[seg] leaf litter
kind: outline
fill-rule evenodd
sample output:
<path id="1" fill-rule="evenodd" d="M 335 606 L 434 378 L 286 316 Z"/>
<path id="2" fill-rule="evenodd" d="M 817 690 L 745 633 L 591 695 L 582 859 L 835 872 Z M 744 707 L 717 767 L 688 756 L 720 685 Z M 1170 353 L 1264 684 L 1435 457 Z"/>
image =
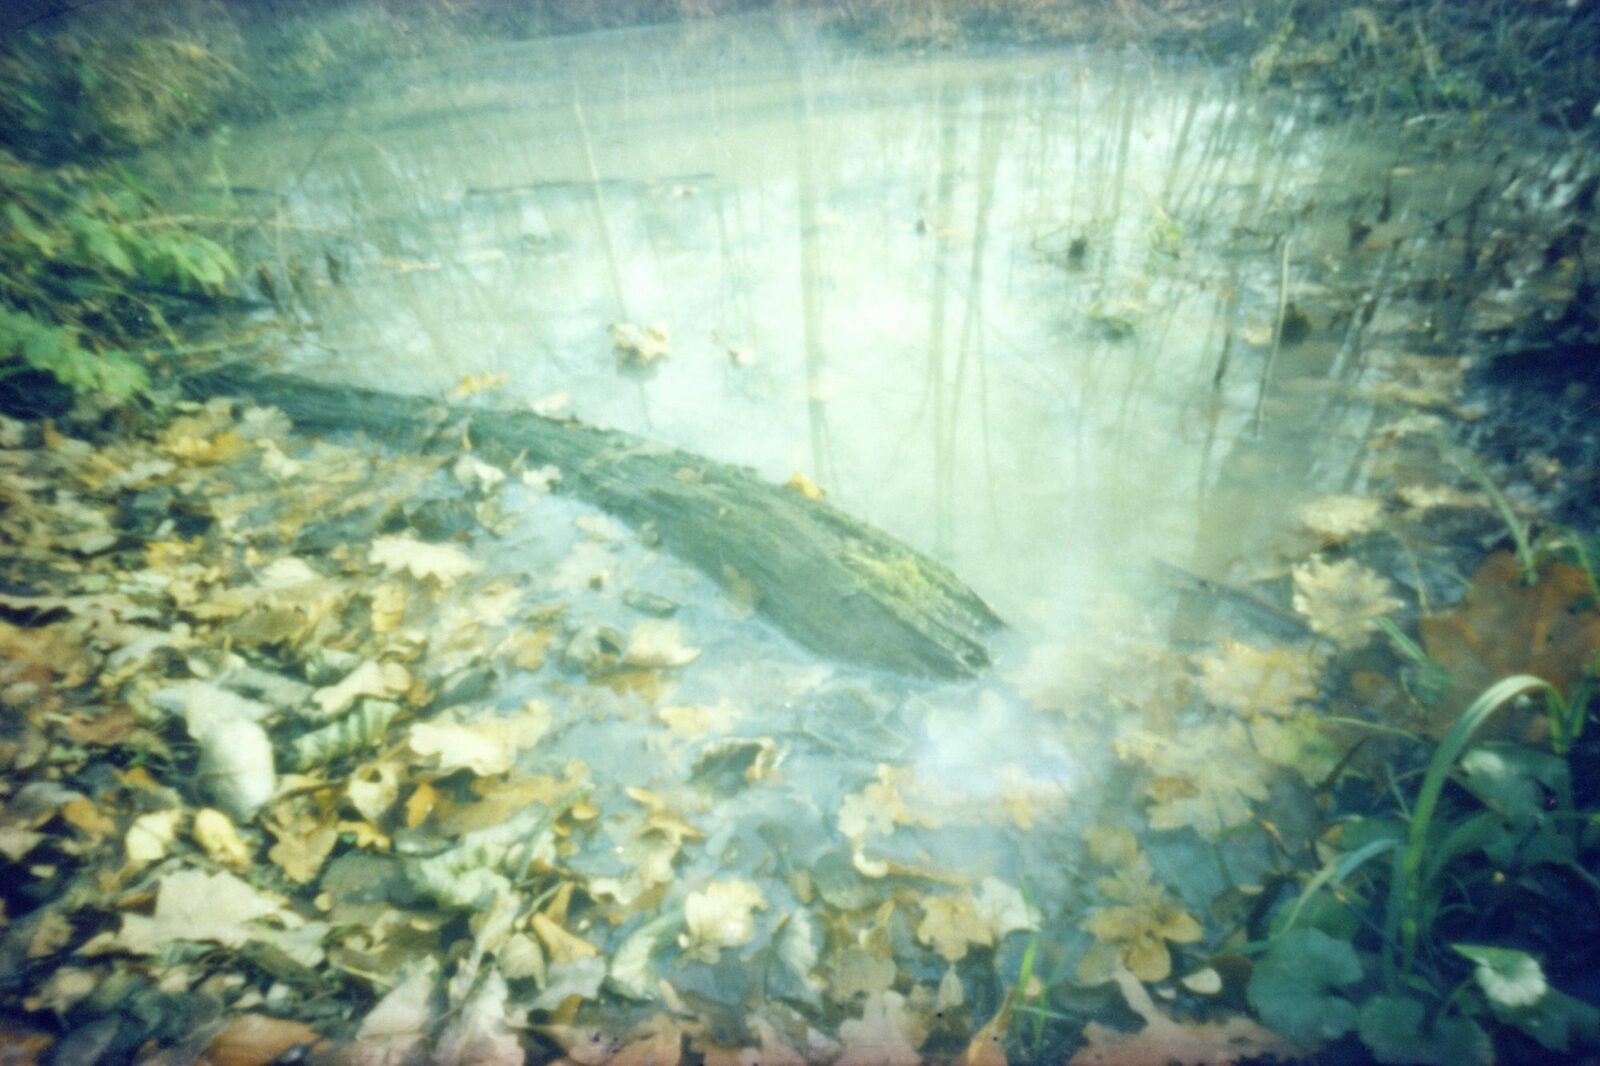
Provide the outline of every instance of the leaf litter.
<path id="1" fill-rule="evenodd" d="M 1291 827 L 1267 823 L 1275 788 L 1315 786 L 1341 755 L 1316 713 L 1331 660 L 1373 646 L 1381 618 L 1407 618 L 1392 579 L 1356 556 L 1365 537 L 1436 508 L 1476 506 L 1476 498 L 1420 485 L 1396 491 L 1405 513 L 1367 497 L 1323 497 L 1300 511 L 1320 553 L 1291 567 L 1284 599 L 1323 641 L 1294 643 L 1253 635 L 1184 654 L 1146 633 L 1085 651 L 1110 663 L 1142 662 L 1090 697 L 1062 653 L 1031 662 L 1018 694 L 968 693 L 987 722 L 1026 722 L 1023 747 L 973 763 L 917 747 L 906 709 L 936 722 L 942 712 L 852 676 L 781 655 L 740 665 L 703 650 L 744 619 L 710 612 L 696 579 L 607 519 L 561 498 L 559 469 L 503 470 L 476 457 L 385 456 L 360 443 L 298 439 L 276 413 L 212 402 L 154 436 L 98 446 L 51 431 L 0 463 L 0 527 L 16 544 L 0 606 L 0 698 L 11 717 L 0 751 L 10 779 L 0 817 L 0 857 L 42 905 L 13 911 L 0 948 L 26 964 L 27 1008 L 81 1024 L 115 1012 L 90 994 L 108 979 L 149 995 L 179 991 L 213 1011 L 201 1034 L 218 1062 L 245 1046 L 310 1051 L 319 1062 L 668 1062 L 1003 1063 L 1033 990 L 1009 987 L 1023 952 L 1044 941 L 1079 983 L 1113 985 L 1145 1027 L 1131 1034 L 1090 1021 L 1073 1062 L 1220 1061 L 1301 1051 L 1247 1019 L 1193 1004 L 1223 988 L 1207 961 L 1231 892 L 1260 891 L 1253 881 L 1202 891 L 1161 850 L 1187 835 L 1219 851 L 1255 834 L 1292 853 Z M 1464 603 L 1421 623 L 1421 643 L 1467 687 L 1496 633 L 1527 630 L 1489 668 L 1534 664 L 1573 684 L 1598 647 L 1576 571 L 1553 567 L 1533 589 L 1517 584 L 1514 564 L 1491 558 Z M 1038 759 L 1038 714 L 1066 714 L 1100 735 L 1137 800 L 1129 825 L 1072 809 L 1087 783 L 1052 780 Z M 1074 819 L 1081 866 L 1096 872 L 1076 903 L 1062 904 L 1061 854 L 1011 854 L 1019 834 Z M 500 518 L 464 535 L 428 534 L 407 519 L 419 494 Z M 951 842 L 977 840 L 982 863 L 943 866 Z M 1187 1013 L 1158 1011 L 1144 985 L 1185 998 Z"/>

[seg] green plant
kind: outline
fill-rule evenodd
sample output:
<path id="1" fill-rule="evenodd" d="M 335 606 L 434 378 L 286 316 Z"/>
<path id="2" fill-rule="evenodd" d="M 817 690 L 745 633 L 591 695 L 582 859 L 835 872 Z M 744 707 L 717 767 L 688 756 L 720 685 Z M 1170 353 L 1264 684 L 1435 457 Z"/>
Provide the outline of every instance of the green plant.
<path id="1" fill-rule="evenodd" d="M 1523 583 L 1531 586 L 1537 579 L 1537 562 L 1527 530 L 1515 513 L 1508 499 L 1481 464 L 1468 452 L 1440 436 L 1434 436 L 1435 440 L 1442 453 L 1468 475 L 1487 495 L 1512 537 Z"/>
<path id="2" fill-rule="evenodd" d="M 0 264 L 0 382 L 29 370 L 46 373 L 73 390 L 126 398 L 147 387 L 146 361 L 164 346 L 177 347 L 177 338 L 169 319 L 194 303 L 220 295 L 238 271 L 231 255 L 223 246 L 161 213 L 148 193 L 125 171 L 95 174 L 74 167 L 48 171 L 0 154 Z"/>
<path id="3" fill-rule="evenodd" d="M 1491 1026 L 1511 1027 L 1553 1052 L 1600 1044 L 1600 1012 L 1552 987 L 1536 955 L 1513 942 L 1528 930 L 1497 917 L 1498 897 L 1510 887 L 1572 916 L 1591 913 L 1600 881 L 1586 870 L 1594 857 L 1593 813 L 1574 810 L 1567 758 L 1583 716 L 1547 682 L 1526 674 L 1503 679 L 1477 696 L 1432 753 L 1415 796 L 1396 818 L 1357 818 L 1343 827 L 1344 853 L 1333 856 L 1279 913 L 1249 985 L 1249 999 L 1264 1021 L 1291 1039 L 1311 1044 L 1356 1032 L 1380 1062 L 1465 1063 L 1492 1061 Z M 1543 699 L 1554 752 L 1476 738 L 1493 714 L 1530 695 Z"/>

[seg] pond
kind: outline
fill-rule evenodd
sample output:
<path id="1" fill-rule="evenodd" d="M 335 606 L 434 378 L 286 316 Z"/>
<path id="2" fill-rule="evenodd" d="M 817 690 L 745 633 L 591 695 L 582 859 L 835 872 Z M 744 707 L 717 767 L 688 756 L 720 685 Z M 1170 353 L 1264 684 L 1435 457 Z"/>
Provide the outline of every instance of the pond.
<path id="1" fill-rule="evenodd" d="M 1429 235 L 1471 205 L 1492 163 L 1473 154 L 1416 155 L 1416 132 L 1339 114 L 1312 97 L 1239 94 L 1237 73 L 1127 50 L 975 48 L 938 54 L 870 53 L 794 16 L 756 16 L 459 48 L 371 69 L 349 91 L 271 121 L 204 136 L 138 163 L 163 198 L 261 221 L 242 262 L 258 302 L 246 356 L 327 381 L 525 409 L 610 426 L 813 492 L 950 566 L 1005 618 L 994 669 L 968 682 L 924 683 L 826 661 L 787 641 L 732 591 L 560 490 L 559 469 L 501 479 L 460 465 L 430 474 L 424 496 L 470 499 L 487 528 L 452 542 L 476 571 L 395 633 L 419 672 L 476 679 L 475 714 L 538 718 L 518 746 L 524 808 L 411 821 L 394 834 L 394 856 L 435 867 L 411 880 L 445 904 L 489 906 L 513 836 L 535 857 L 513 881 L 548 908 L 520 939 L 543 958 L 536 972 L 502 960 L 516 1002 L 556 1029 L 584 1002 L 587 1022 L 651 1016 L 664 996 L 717 1047 L 752 1041 L 743 1013 L 781 1000 L 818 1025 L 886 1026 L 915 1013 L 932 1048 L 959 1049 L 1026 972 L 1051 985 L 1080 975 L 1097 942 L 1147 981 L 1195 974 L 1167 951 L 1201 938 L 1196 921 L 1283 871 L 1279 846 L 1337 756 L 1306 719 L 1330 636 L 1400 603 L 1378 590 L 1330 622 L 1290 596 L 1307 588 L 1298 560 L 1367 527 L 1336 510 L 1396 473 L 1395 452 L 1373 444 L 1447 410 L 1462 364 L 1413 354 L 1434 339 L 1436 302 L 1418 285 L 1460 251 Z M 376 938 L 329 953 L 330 965 L 387 986 L 415 957 Z M 551 651 L 483 674 L 484 650 L 532 629 Z M 355 850 L 332 861 L 324 885 L 393 875 Z M 1083 917 L 1143 908 L 1131 935 Z M 332 904 L 332 926 L 363 921 L 365 901 Z M 1413 467 L 1399 479 L 1417 488 L 1447 478 Z"/>

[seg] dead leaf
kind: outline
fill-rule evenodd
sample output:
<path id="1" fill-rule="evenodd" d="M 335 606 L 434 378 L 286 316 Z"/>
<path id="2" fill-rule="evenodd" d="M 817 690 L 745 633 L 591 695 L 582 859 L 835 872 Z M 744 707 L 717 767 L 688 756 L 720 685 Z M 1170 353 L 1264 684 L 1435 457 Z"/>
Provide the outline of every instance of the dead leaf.
<path id="1" fill-rule="evenodd" d="M 921 1059 L 917 1052 L 923 1038 L 921 1027 L 908 1013 L 903 995 L 890 991 L 874 993 L 867 999 L 861 1019 L 843 1022 L 838 1032 L 845 1051 L 835 1066 L 919 1066 Z"/>
<path id="2" fill-rule="evenodd" d="M 685 644 L 681 627 L 675 622 L 660 620 L 647 620 L 639 623 L 632 629 L 622 661 L 627 665 L 646 669 L 671 668 L 685 665 L 699 657 L 701 651 Z"/>
<path id="3" fill-rule="evenodd" d="M 431 1061 L 444 1066 L 525 1066 L 527 1056 L 516 1033 L 523 1023 L 521 1012 L 508 1010 L 508 991 L 504 978 L 495 970 L 490 970 L 470 996 L 463 1002 L 454 1018 L 437 1040 Z"/>
<path id="4" fill-rule="evenodd" d="M 1330 543 L 1341 543 L 1377 527 L 1382 519 L 1383 506 L 1380 500 L 1371 497 L 1356 495 L 1329 495 L 1316 498 L 1298 508 L 1297 513 L 1303 527 Z"/>
<path id="5" fill-rule="evenodd" d="M 537 744 L 552 724 L 549 709 L 537 700 L 530 700 L 518 713 L 507 716 L 485 713 L 463 721 L 436 720 L 412 725 L 409 745 L 418 755 L 437 758 L 438 767 L 444 771 L 465 768 L 480 776 L 490 776 L 510 771 L 522 751 Z"/>
<path id="6" fill-rule="evenodd" d="M 619 362 L 628 366 L 648 368 L 665 359 L 670 353 L 670 335 L 667 323 L 657 323 L 646 327 L 630 323 L 615 323 L 610 328 L 614 348 Z"/>
<path id="7" fill-rule="evenodd" d="M 196 812 L 191 830 L 191 835 L 213 861 L 240 868 L 248 868 L 251 858 L 251 850 L 240 837 L 233 822 L 223 812 L 206 807 Z"/>
<path id="8" fill-rule="evenodd" d="M 176 838 L 178 825 L 185 814 L 180 808 L 142 815 L 132 823 L 124 839 L 124 847 L 127 869 L 131 872 L 136 872 L 159 861 L 168 854 Z"/>
<path id="9" fill-rule="evenodd" d="M 1376 629 L 1376 619 L 1394 612 L 1403 606 L 1403 602 L 1392 595 L 1392 584 L 1351 558 L 1331 563 L 1315 558 L 1293 570 L 1294 608 L 1305 616 L 1314 630 L 1348 646 L 1358 646 L 1365 643 Z"/>
<path id="10" fill-rule="evenodd" d="M 282 869 L 286 875 L 299 884 L 309 884 L 316 879 L 338 839 L 339 831 L 332 810 L 308 800 L 300 800 L 278 805 L 266 823 L 266 827 L 278 840 L 268 852 L 268 858 Z"/>
<path id="11" fill-rule="evenodd" d="M 1130 1008 L 1146 1021 L 1143 1029 L 1129 1033 L 1090 1021 L 1082 1033 L 1087 1043 L 1070 1061 L 1069 1066 L 1148 1066 L 1154 1062 L 1174 1066 L 1224 1066 L 1246 1059 L 1273 1059 L 1287 1061 L 1301 1057 L 1305 1053 L 1251 1020 L 1237 1016 L 1221 1023 L 1178 1023 L 1160 1012 L 1136 976 L 1122 968 L 1112 975 Z"/>
<path id="12" fill-rule="evenodd" d="M 385 699 L 406 693 L 413 682 L 409 672 L 401 663 L 369 660 L 362 663 L 339 683 L 316 690 L 312 698 L 320 706 L 322 716 L 330 717 L 345 711 L 359 698 L 367 697 Z"/>
<path id="13" fill-rule="evenodd" d="M 713 882 L 700 891 L 690 893 L 685 901 L 685 918 L 687 929 L 679 941 L 687 956 L 712 964 L 718 962 L 722 948 L 742 946 L 755 937 L 754 910 L 766 910 L 768 905 L 757 886 L 748 881 L 734 880 L 725 882 Z"/>
<path id="14" fill-rule="evenodd" d="M 91 839 L 100 839 L 117 834 L 117 823 L 105 814 L 88 798 L 80 795 L 63 803 L 59 809 L 59 813 L 63 820 L 82 832 Z"/>
<path id="15" fill-rule="evenodd" d="M 1420 621 L 1424 649 L 1451 674 L 1457 684 L 1441 709 L 1441 720 L 1452 720 L 1463 705 L 1500 678 L 1519 673 L 1532 673 L 1565 692 L 1588 671 L 1600 649 L 1600 612 L 1593 604 L 1587 577 L 1580 568 L 1559 562 L 1545 566 L 1533 586 L 1522 585 L 1518 563 L 1509 551 L 1490 555 L 1475 573 L 1470 594 L 1461 606 Z"/>
<path id="16" fill-rule="evenodd" d="M 1262 713 L 1285 715 L 1293 713 L 1298 702 L 1315 700 L 1321 664 L 1319 657 L 1291 648 L 1262 649 L 1237 641 L 1226 641 L 1220 655 L 1209 656 L 1201 662 L 1200 692 L 1214 705 L 1241 711 L 1247 715 Z"/>
<path id="17" fill-rule="evenodd" d="M 232 1017 L 206 1048 L 205 1057 L 210 1066 L 268 1066 L 296 1048 L 307 1048 L 322 1039 L 317 1030 L 303 1023 L 259 1014 L 244 1014 Z"/>
<path id="18" fill-rule="evenodd" d="M 824 499 L 826 494 L 818 485 L 802 473 L 795 471 L 785 483 L 785 488 L 811 501 L 820 501 Z"/>
<path id="19" fill-rule="evenodd" d="M 1008 994 L 1001 1008 L 971 1039 L 957 1062 L 957 1066 L 1008 1066 L 1004 1050 L 1006 1033 L 1011 1017 L 1011 998 Z"/>
<path id="20" fill-rule="evenodd" d="M 431 544 L 400 535 L 388 535 L 374 539 L 369 552 L 369 558 L 372 563 L 392 572 L 406 571 L 419 581 L 430 581 L 442 588 L 450 588 L 457 580 L 477 570 L 477 563 L 458 549 L 449 545 Z"/>
<path id="21" fill-rule="evenodd" d="M 449 400 L 461 400 L 480 393 L 497 390 L 505 386 L 509 379 L 505 373 L 495 372 L 483 372 L 481 373 L 464 375 L 448 395 Z"/>
<path id="22" fill-rule="evenodd" d="M 426 1039 L 434 1020 L 432 1003 L 438 965 L 430 956 L 421 962 L 367 1014 L 358 1030 L 353 1044 L 340 1049 L 336 1057 L 340 1066 L 402 1066 L 415 1061 L 413 1054 Z"/>
<path id="23" fill-rule="evenodd" d="M 964 893 L 959 895 L 926 897 L 921 901 L 924 917 L 917 930 L 917 940 L 932 946 L 939 955 L 949 961 L 954 962 L 964 958 L 970 944 L 987 947 L 993 945 L 993 933 L 978 911 L 976 904 L 970 895 Z"/>
<path id="24" fill-rule="evenodd" d="M 542 913 L 535 913 L 531 920 L 532 929 L 543 945 L 552 964 L 558 965 L 572 962 L 578 959 L 599 955 L 598 949 L 583 939 L 567 931 Z"/>

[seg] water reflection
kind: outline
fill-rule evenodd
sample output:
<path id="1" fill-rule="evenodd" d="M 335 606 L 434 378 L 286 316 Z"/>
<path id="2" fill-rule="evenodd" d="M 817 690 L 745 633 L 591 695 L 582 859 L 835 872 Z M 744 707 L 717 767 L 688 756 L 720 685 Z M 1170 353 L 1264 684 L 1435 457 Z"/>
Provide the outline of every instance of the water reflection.
<path id="1" fill-rule="evenodd" d="M 801 470 L 846 508 L 943 557 L 1015 621 L 1068 623 L 1095 590 L 1122 584 L 1154 557 L 1217 573 L 1272 531 L 1285 502 L 1349 466 L 1364 413 L 1302 383 L 1327 378 L 1338 340 L 1312 342 L 1281 366 L 1260 442 L 1249 430 L 1267 344 L 1260 338 L 1280 295 L 1280 243 L 1293 228 L 1308 264 L 1342 238 L 1318 210 L 1379 173 L 1391 159 L 1290 113 L 1230 98 L 1207 71 L 1155 67 L 1144 55 L 1092 56 L 1072 51 L 957 57 L 860 56 L 795 23 L 739 21 L 535 42 L 422 61 L 374 75 L 355 98 L 161 162 L 175 183 L 212 173 L 258 189 L 277 227 L 259 250 L 264 270 L 291 278 L 280 306 L 298 368 L 381 386 L 443 394 L 465 374 L 504 373 L 517 403 L 567 392 L 573 413 L 784 478 Z M 665 325 L 672 353 L 648 378 L 620 373 L 607 329 L 616 321 Z M 1342 187 L 1326 182 L 1333 152 Z"/>

